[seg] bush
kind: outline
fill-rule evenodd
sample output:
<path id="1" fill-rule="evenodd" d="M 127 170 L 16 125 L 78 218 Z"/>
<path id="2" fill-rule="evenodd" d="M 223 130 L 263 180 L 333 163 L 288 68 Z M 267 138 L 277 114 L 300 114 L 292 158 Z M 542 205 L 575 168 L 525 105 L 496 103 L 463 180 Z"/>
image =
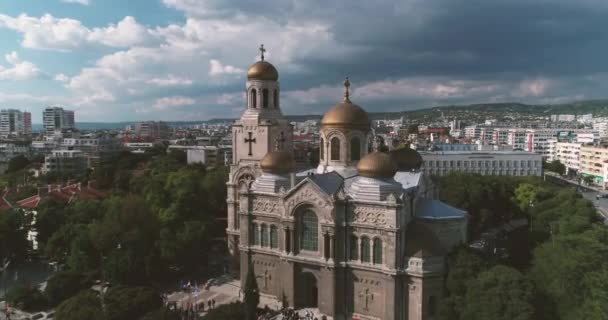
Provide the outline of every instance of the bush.
<path id="1" fill-rule="evenodd" d="M 159 294 L 153 289 L 145 287 L 117 287 L 109 289 L 104 298 L 108 315 L 107 319 L 112 320 L 126 320 L 137 319 L 152 311 L 157 310 L 162 306 L 162 300 Z"/>
<path id="2" fill-rule="evenodd" d="M 30 312 L 34 312 L 39 311 L 45 309 L 47 305 L 47 301 L 45 297 L 39 289 L 33 286 L 24 284 L 19 284 L 14 286 L 7 292 L 6 296 L 8 301 L 10 301 L 20 309 Z"/>
<path id="3" fill-rule="evenodd" d="M 61 303 L 56 310 L 55 319 L 66 320 L 105 320 L 101 304 L 101 300 L 97 293 L 91 290 L 84 290 L 77 295 Z"/>
<path id="4" fill-rule="evenodd" d="M 50 306 L 55 306 L 67 299 L 72 297 L 82 290 L 88 287 L 91 283 L 87 282 L 86 278 L 83 274 L 71 271 L 64 271 L 55 274 L 48 280 L 45 292 L 47 298 Z"/>

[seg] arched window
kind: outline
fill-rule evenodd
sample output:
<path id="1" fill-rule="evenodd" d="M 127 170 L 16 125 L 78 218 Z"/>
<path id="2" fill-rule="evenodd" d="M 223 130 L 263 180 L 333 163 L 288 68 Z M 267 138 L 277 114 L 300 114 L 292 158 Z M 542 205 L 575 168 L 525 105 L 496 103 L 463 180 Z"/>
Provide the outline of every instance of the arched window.
<path id="1" fill-rule="evenodd" d="M 276 226 L 275 225 L 271 225 L 270 230 L 270 246 L 273 250 L 274 249 L 278 248 L 278 231 Z"/>
<path id="2" fill-rule="evenodd" d="M 358 260 L 359 254 L 358 256 L 359 251 L 359 247 L 358 240 L 357 236 L 353 235 L 352 235 L 350 239 L 350 260 Z"/>
<path id="3" fill-rule="evenodd" d="M 277 109 L 279 108 L 279 99 L 278 90 L 275 89 L 273 94 L 274 96 L 273 95 L 274 100 L 273 98 L 274 104 L 274 108 Z"/>
<path id="4" fill-rule="evenodd" d="M 335 137 L 331 139 L 331 160 L 340 160 L 340 139 L 336 137 Z"/>
<path id="5" fill-rule="evenodd" d="M 375 238 L 373 242 L 373 263 L 376 264 L 382 264 L 382 258 L 383 260 L 382 253 L 382 240 L 378 238 Z"/>
<path id="6" fill-rule="evenodd" d="M 252 108 L 257 108 L 257 93 L 256 89 L 252 89 L 251 92 L 251 104 Z"/>
<path id="7" fill-rule="evenodd" d="M 355 137 L 351 139 L 350 144 L 350 160 L 352 161 L 356 161 L 360 160 L 361 152 L 361 143 L 359 137 Z"/>
<path id="8" fill-rule="evenodd" d="M 370 262 L 370 242 L 369 238 L 365 237 L 362 237 L 361 240 L 361 261 L 364 262 Z"/>
<path id="9" fill-rule="evenodd" d="M 263 108 L 268 108 L 269 103 L 268 98 L 269 98 L 269 94 L 268 89 L 263 89 L 263 99 L 262 103 Z"/>
<path id="10" fill-rule="evenodd" d="M 258 227 L 256 223 L 253 223 L 252 226 L 251 234 L 253 235 L 253 245 L 259 245 L 260 243 L 260 236 L 258 231 Z"/>
<path id="11" fill-rule="evenodd" d="M 263 247 L 267 247 L 268 245 L 268 233 L 267 226 L 266 224 L 262 224 L 261 227 L 260 236 L 261 234 L 261 246 Z"/>
<path id="12" fill-rule="evenodd" d="M 314 251 L 318 251 L 318 220 L 316 214 L 311 210 L 307 210 L 302 213 L 300 220 L 300 249 L 303 250 Z"/>
<path id="13" fill-rule="evenodd" d="M 322 137 L 320 140 L 320 151 L 319 149 L 320 157 L 321 162 L 324 158 L 324 148 L 325 150 L 324 144 L 324 140 Z"/>

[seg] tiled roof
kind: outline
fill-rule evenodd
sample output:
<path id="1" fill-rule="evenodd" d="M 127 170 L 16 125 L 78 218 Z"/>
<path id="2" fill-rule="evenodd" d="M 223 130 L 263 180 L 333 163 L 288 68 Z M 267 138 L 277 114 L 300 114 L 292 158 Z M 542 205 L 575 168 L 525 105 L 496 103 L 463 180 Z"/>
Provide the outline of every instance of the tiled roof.
<path id="1" fill-rule="evenodd" d="M 428 199 L 419 199 L 416 210 L 416 217 L 424 219 L 454 219 L 463 218 L 466 216 L 466 212 L 462 210 L 453 207 L 438 200 Z"/>

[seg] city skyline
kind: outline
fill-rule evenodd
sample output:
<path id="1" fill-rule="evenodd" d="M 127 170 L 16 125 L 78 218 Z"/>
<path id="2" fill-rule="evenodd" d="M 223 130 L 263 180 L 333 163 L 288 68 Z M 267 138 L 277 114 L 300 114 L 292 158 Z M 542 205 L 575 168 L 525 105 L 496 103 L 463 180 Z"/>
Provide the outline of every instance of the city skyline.
<path id="1" fill-rule="evenodd" d="M 267 49 L 266 58 L 281 70 L 282 108 L 286 114 L 319 114 L 341 99 L 341 82 L 344 76 L 351 75 L 353 99 L 372 112 L 409 110 L 437 105 L 495 102 L 553 103 L 604 97 L 608 66 L 603 45 L 608 35 L 602 27 L 608 4 L 591 0 L 575 2 L 556 0 L 530 4 L 523 0 L 486 4 L 461 1 L 403 2 L 380 1 L 376 3 L 335 1 L 316 3 L 271 1 L 256 5 L 246 2 L 179 0 L 132 1 L 127 5 L 116 0 L 52 0 L 43 2 L 27 0 L 0 4 L 0 34 L 5 40 L 0 46 L 0 106 L 31 111 L 34 124 L 41 123 L 42 109 L 57 104 L 76 111 L 79 121 L 200 120 L 215 118 L 237 118 L 245 104 L 243 83 L 246 69 L 259 57 L 258 46 L 263 43 Z"/>

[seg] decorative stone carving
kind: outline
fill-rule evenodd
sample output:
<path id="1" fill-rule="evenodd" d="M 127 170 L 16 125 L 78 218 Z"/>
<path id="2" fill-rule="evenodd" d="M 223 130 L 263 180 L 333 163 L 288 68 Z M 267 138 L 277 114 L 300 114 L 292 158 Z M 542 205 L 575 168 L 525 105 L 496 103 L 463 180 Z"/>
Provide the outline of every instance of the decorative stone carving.
<path id="1" fill-rule="evenodd" d="M 328 207 L 329 205 L 326 200 L 321 198 L 316 191 L 311 188 L 313 187 L 308 186 L 304 186 L 301 190 L 297 191 L 295 195 L 288 200 L 286 204 L 288 212 L 292 211 L 294 207 L 303 202 L 311 203 L 320 208 Z"/>
<path id="2" fill-rule="evenodd" d="M 384 226 L 388 223 L 383 208 L 375 207 L 365 207 L 357 206 L 348 211 L 349 213 L 349 222 L 353 223 L 372 224 L 378 226 Z"/>
<path id="3" fill-rule="evenodd" d="M 255 198 L 253 201 L 253 211 L 255 212 L 272 213 L 276 213 L 279 211 L 278 208 L 278 203 L 277 201 L 265 198 Z"/>

